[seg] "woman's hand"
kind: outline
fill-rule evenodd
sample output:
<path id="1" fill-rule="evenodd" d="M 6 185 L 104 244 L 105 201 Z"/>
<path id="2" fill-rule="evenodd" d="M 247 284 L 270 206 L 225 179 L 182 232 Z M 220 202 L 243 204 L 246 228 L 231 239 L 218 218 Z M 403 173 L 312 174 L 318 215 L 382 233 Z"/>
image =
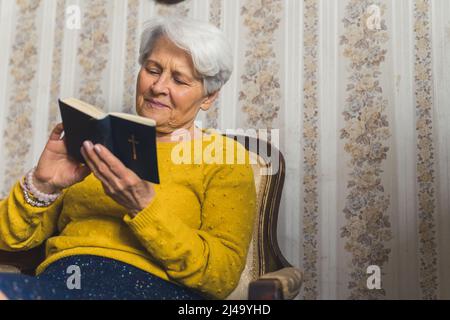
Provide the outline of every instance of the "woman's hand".
<path id="1" fill-rule="evenodd" d="M 42 192 L 52 194 L 81 181 L 89 175 L 90 171 L 88 167 L 80 164 L 79 162 L 69 156 L 64 140 L 65 139 L 59 139 L 63 131 L 63 126 L 61 122 L 54 128 L 43 152 L 40 158 L 33 178 L 33 182 L 37 189 Z"/>
<path id="2" fill-rule="evenodd" d="M 6 294 L 5 296 L 1 290 L 0 293 L 0 300 L 9 300 L 6 296 Z"/>
<path id="3" fill-rule="evenodd" d="M 87 164 L 96 177 L 101 181 L 106 194 L 118 203 L 127 209 L 130 214 L 134 216 L 148 206 L 153 199 L 155 195 L 154 187 L 151 183 L 141 179 L 132 171 L 128 168 L 105 147 L 99 144 L 94 146 L 91 141 L 85 141 L 81 150 L 81 152 Z"/>

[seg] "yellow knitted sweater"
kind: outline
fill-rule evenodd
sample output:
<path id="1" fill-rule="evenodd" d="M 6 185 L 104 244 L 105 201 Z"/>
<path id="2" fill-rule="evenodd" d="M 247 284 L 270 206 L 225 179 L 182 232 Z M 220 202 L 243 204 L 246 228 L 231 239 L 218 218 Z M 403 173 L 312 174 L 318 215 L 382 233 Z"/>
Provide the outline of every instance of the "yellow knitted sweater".
<path id="1" fill-rule="evenodd" d="M 126 209 L 107 196 L 104 192 L 100 181 L 91 174 L 83 181 L 64 190 L 62 195 L 48 208 L 32 207 L 25 202 L 20 185 L 16 183 L 8 197 L 0 202 L 0 250 L 13 251 L 23 251 L 38 246 L 46 240 L 46 259 L 37 269 L 38 274 L 43 272 L 48 265 L 57 260 L 71 255 L 90 254 L 112 258 L 135 266 L 166 280 L 178 283 L 199 291 L 212 298 L 222 299 L 228 296 L 236 287 L 245 264 L 252 233 L 256 208 L 256 194 L 252 170 L 247 151 L 239 144 L 216 133 L 209 136 L 183 143 L 169 142 L 157 143 L 158 164 L 161 184 L 155 186 L 156 196 L 148 206 L 132 219 L 127 213 Z M 223 161 L 233 159 L 234 164 L 217 164 L 223 154 Z M 245 164 L 237 164 L 239 156 L 245 153 Z M 188 160 L 190 151 L 190 162 L 177 164 L 181 159 Z"/>

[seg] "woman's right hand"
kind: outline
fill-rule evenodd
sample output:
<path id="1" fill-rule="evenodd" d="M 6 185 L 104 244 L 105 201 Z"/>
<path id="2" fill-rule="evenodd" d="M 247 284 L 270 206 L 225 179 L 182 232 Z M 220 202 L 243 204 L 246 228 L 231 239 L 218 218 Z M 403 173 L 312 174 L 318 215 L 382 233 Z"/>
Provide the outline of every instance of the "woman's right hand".
<path id="1" fill-rule="evenodd" d="M 64 129 L 62 123 L 59 123 L 53 130 L 50 137 L 40 158 L 33 177 L 33 183 L 38 190 L 44 193 L 53 194 L 61 191 L 61 190 L 79 182 L 85 179 L 91 172 L 88 166 L 81 164 L 71 157 L 69 155 L 65 144 L 64 139 L 59 139 Z"/>
<path id="2" fill-rule="evenodd" d="M 0 300 L 8 300 L 8 298 L 6 296 L 6 294 L 5 296 L 1 290 L 0 292 Z"/>

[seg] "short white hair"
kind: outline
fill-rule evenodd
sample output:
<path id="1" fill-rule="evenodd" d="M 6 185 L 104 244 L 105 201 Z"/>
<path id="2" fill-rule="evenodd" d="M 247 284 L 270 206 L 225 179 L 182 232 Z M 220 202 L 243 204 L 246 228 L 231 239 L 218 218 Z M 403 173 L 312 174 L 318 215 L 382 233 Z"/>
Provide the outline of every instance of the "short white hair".
<path id="1" fill-rule="evenodd" d="M 205 22 L 182 17 L 157 17 L 148 21 L 145 25 L 141 38 L 141 42 L 139 56 L 139 62 L 142 67 L 151 53 L 156 42 L 161 36 L 165 36 L 178 47 L 184 50 L 190 54 L 195 68 L 197 72 L 203 79 L 203 83 L 206 94 L 210 94 L 219 90 L 229 79 L 233 70 L 233 58 L 231 48 L 222 31 L 213 25 Z"/>

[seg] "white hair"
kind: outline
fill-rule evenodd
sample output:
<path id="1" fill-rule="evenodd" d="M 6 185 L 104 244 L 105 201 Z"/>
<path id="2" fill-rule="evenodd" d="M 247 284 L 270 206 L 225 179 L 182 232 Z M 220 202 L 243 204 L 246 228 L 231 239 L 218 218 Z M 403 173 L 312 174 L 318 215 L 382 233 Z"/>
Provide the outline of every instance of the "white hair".
<path id="1" fill-rule="evenodd" d="M 150 20 L 145 24 L 145 28 L 142 34 L 139 56 L 139 62 L 142 67 L 151 53 L 155 43 L 161 36 L 165 36 L 178 47 L 189 53 L 192 58 L 195 70 L 200 74 L 203 79 L 203 83 L 206 95 L 217 91 L 228 81 L 233 70 L 233 60 L 231 48 L 222 31 L 211 24 L 204 22 L 182 17 L 158 17 Z"/>

